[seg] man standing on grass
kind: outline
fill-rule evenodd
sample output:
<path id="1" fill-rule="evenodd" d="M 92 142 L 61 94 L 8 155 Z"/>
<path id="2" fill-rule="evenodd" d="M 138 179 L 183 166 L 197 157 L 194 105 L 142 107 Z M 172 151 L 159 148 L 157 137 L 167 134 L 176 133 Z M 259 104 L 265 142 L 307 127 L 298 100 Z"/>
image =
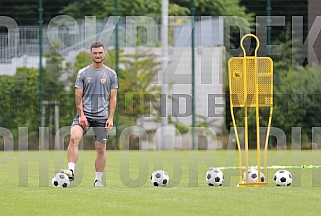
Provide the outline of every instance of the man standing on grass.
<path id="1" fill-rule="evenodd" d="M 92 60 L 91 64 L 83 68 L 78 72 L 75 85 L 75 102 L 77 109 L 77 114 L 74 118 L 71 127 L 70 136 L 70 140 L 67 151 L 68 161 L 68 168 L 60 171 L 67 174 L 70 180 L 74 180 L 75 167 L 78 159 L 78 149 L 79 143 L 85 133 L 92 127 L 95 135 L 95 143 L 96 155 L 95 166 L 96 174 L 94 182 L 94 186 L 99 187 L 104 186 L 102 182 L 102 177 L 106 164 L 106 144 L 109 130 L 113 127 L 113 120 L 116 104 L 118 82 L 116 72 L 102 63 L 105 57 L 105 49 L 103 44 L 99 42 L 96 42 L 91 45 L 90 54 Z"/>

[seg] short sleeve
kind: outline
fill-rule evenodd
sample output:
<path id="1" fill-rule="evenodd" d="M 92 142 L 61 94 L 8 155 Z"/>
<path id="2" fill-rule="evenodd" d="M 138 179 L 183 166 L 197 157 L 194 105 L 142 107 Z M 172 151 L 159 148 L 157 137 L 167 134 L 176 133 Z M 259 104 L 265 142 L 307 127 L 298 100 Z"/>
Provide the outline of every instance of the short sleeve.
<path id="1" fill-rule="evenodd" d="M 115 73 L 113 73 L 111 79 L 111 89 L 117 89 L 118 87 L 118 81 L 117 74 Z"/>
<path id="2" fill-rule="evenodd" d="M 84 84 L 83 79 L 84 81 L 82 74 L 83 73 L 78 72 L 75 84 L 75 88 L 83 89 L 84 88 Z"/>

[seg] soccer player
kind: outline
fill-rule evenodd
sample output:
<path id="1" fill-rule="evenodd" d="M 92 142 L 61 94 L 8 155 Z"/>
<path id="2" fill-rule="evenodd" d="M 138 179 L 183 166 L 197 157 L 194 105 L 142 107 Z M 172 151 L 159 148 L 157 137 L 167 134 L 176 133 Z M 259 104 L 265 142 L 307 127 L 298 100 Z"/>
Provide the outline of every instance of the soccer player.
<path id="1" fill-rule="evenodd" d="M 78 159 L 78 149 L 79 143 L 85 133 L 92 127 L 95 135 L 95 143 L 96 155 L 95 166 L 96 174 L 93 186 L 100 187 L 104 186 L 102 182 L 102 177 L 106 164 L 106 144 L 109 130 L 113 127 L 113 119 L 116 106 L 116 102 L 118 85 L 118 80 L 115 71 L 111 69 L 103 63 L 105 56 L 105 49 L 103 44 L 99 42 L 95 42 L 91 45 L 90 54 L 92 60 L 91 64 L 83 68 L 78 72 L 75 84 L 75 102 L 77 109 L 77 113 L 73 120 L 70 132 L 70 139 L 67 150 L 68 162 L 68 169 L 62 169 L 61 172 L 67 174 L 70 180 L 74 180 L 75 167 Z"/>

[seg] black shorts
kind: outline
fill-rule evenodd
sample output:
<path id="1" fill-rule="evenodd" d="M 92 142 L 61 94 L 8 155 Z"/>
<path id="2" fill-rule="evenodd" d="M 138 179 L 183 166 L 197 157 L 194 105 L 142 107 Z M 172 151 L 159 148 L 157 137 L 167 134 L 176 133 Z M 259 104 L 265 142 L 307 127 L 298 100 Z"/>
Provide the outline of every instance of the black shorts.
<path id="1" fill-rule="evenodd" d="M 108 130 L 105 127 L 107 119 L 98 119 L 88 118 L 87 116 L 88 126 L 87 128 L 84 128 L 79 124 L 79 115 L 76 115 L 73 120 L 73 122 L 71 126 L 73 126 L 77 125 L 83 128 L 84 134 L 86 134 L 90 128 L 93 128 L 93 130 L 95 137 L 95 141 L 98 141 L 105 144 L 107 143 L 108 134 Z"/>

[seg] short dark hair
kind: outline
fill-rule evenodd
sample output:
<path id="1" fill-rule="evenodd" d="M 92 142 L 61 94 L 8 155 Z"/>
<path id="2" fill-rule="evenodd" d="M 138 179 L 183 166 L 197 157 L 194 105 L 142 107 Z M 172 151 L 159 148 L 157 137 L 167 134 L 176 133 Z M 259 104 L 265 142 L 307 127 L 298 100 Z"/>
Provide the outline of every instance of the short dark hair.
<path id="1" fill-rule="evenodd" d="M 104 45 L 100 42 L 96 42 L 92 43 L 92 44 L 90 48 L 91 51 L 93 49 L 91 48 L 96 48 L 103 47 L 105 49 Z"/>

